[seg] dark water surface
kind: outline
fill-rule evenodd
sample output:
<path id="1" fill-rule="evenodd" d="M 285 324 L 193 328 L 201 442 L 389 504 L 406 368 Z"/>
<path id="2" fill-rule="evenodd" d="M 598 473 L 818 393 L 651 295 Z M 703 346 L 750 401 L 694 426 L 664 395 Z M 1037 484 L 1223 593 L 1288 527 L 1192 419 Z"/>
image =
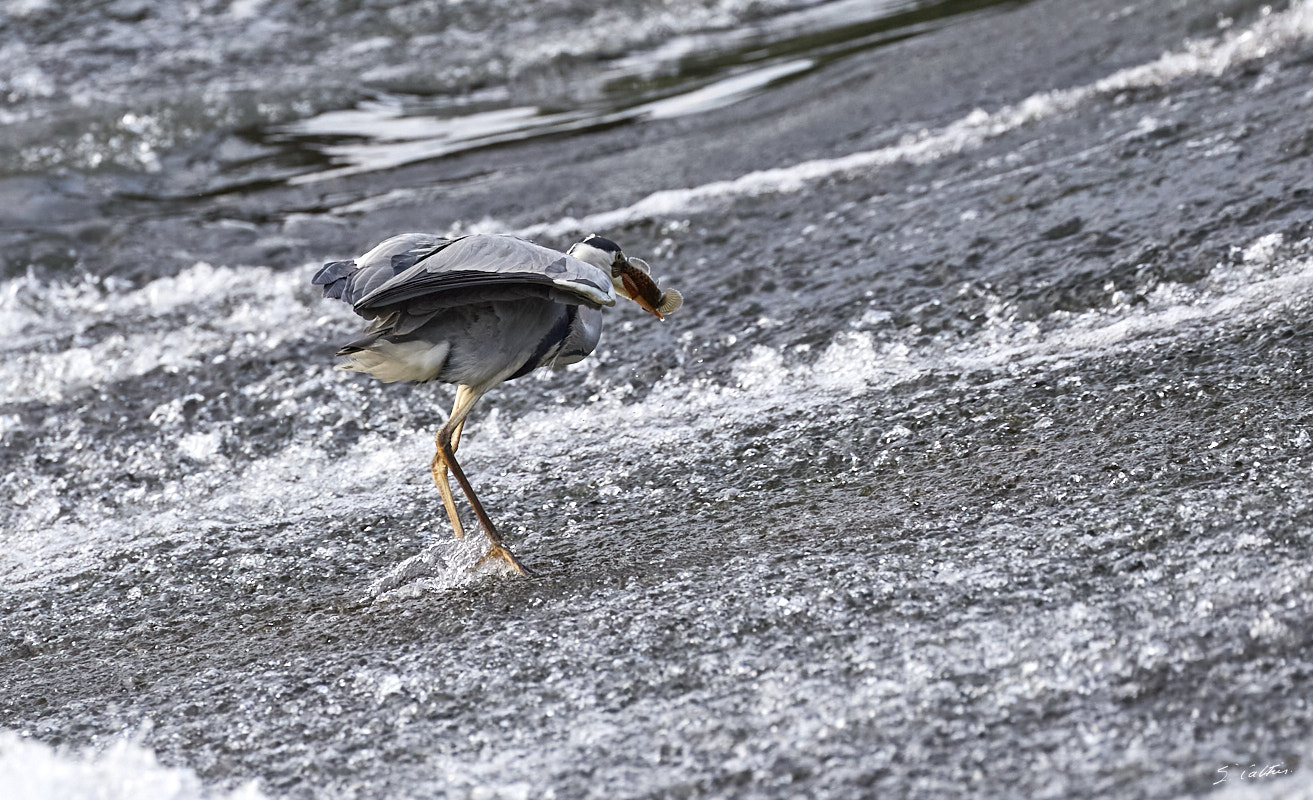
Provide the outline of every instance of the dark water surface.
<path id="1" fill-rule="evenodd" d="M 1312 797 L 1313 405 L 1307 383 L 1313 299 L 1313 2 L 829 3 L 788 2 L 548 3 L 85 3 L 13 0 L 0 23 L 0 154 L 0 342 L 0 783 L 23 797 L 325 797 Z M 476 486 L 534 580 L 473 569 L 483 542 L 452 540 L 427 468 L 450 396 L 446 387 L 385 386 L 331 370 L 332 354 L 359 322 L 308 284 L 314 268 L 403 230 L 518 232 L 559 248 L 594 230 L 619 241 L 687 299 L 665 324 L 618 307 L 592 359 L 500 387 L 474 412 L 461 453 Z"/>
<path id="2" fill-rule="evenodd" d="M 991 7 L 1013 5 L 996 0 L 910 0 L 620 3 L 598 11 L 589 4 L 522 4 L 483 0 L 454 3 L 309 4 L 242 0 L 181 6 L 133 0 L 69 11 L 39 0 L 16 0 L 3 28 L 20 68 L 10 79 L 0 142 L 0 194 L 12 203 L 0 226 L 0 275 L 22 274 L 29 269 L 127 275 L 140 279 L 188 267 L 196 261 L 262 263 L 319 257 L 320 237 L 276 236 L 288 220 L 312 220 L 379 191 L 379 171 L 494 145 L 683 117 L 721 108 L 880 45 L 916 36 Z M 364 179 L 324 186 L 323 181 L 358 175 Z M 497 163 L 490 154 L 473 163 Z M 267 234 L 251 243 L 251 231 Z"/>

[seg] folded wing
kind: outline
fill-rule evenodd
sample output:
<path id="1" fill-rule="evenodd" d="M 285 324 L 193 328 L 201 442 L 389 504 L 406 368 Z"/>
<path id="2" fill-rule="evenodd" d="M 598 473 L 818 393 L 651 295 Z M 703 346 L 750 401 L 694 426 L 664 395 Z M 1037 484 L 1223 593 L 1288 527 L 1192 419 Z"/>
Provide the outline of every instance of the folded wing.
<path id="1" fill-rule="evenodd" d="M 367 295 L 417 263 L 451 244 L 453 240 L 423 233 L 406 233 L 389 238 L 358 259 L 326 263 L 314 276 L 312 284 L 324 286 L 324 296 L 354 305 Z"/>
<path id="2" fill-rule="evenodd" d="M 450 240 L 426 234 L 405 234 L 389 239 L 355 261 L 326 263 L 312 282 L 324 286 L 325 295 L 351 303 L 357 313 L 370 319 L 399 312 L 406 316 L 427 316 L 443 308 L 474 303 L 542 296 L 567 304 L 598 308 L 615 304 L 616 296 L 609 276 L 603 270 L 564 254 L 515 237 L 503 235 L 474 235 Z"/>

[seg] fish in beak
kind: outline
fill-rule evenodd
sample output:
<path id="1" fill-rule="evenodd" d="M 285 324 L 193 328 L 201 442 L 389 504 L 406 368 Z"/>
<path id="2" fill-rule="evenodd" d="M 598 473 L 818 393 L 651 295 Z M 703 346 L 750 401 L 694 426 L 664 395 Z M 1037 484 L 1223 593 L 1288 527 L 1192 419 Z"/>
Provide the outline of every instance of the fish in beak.
<path id="1" fill-rule="evenodd" d="M 628 258 L 613 267 L 613 272 L 620 280 L 625 294 L 638 305 L 661 320 L 681 306 L 683 301 L 682 295 L 674 289 L 662 291 L 650 276 L 650 268 L 646 262 L 637 258 Z"/>

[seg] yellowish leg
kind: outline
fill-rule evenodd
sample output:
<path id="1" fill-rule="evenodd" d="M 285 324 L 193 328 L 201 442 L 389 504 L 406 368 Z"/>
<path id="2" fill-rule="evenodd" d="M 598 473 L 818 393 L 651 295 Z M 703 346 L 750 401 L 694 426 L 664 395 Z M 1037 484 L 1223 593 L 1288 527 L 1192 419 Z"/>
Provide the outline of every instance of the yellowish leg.
<path id="1" fill-rule="evenodd" d="M 466 417 L 483 392 L 461 384 L 458 388 L 452 412 L 446 424 L 440 429 L 435 438 L 436 451 L 432 465 L 433 477 L 442 495 L 449 517 L 458 536 L 464 536 L 455 507 L 453 496 L 447 479 L 448 471 L 454 477 L 469 501 L 492 546 L 489 552 L 480 559 L 478 566 L 491 559 L 506 561 L 517 573 L 527 576 L 531 574 L 505 546 L 500 536 L 455 458 L 455 452 Z"/>
<path id="2" fill-rule="evenodd" d="M 464 530 L 456 509 L 448 478 L 448 469 L 435 452 L 431 467 L 435 483 L 443 497 L 444 503 L 456 537 L 463 538 Z M 453 431 L 451 446 L 453 454 L 457 451 L 463 426 L 463 420 Z"/>
<path id="3" fill-rule="evenodd" d="M 464 420 L 462 420 L 461 423 L 456 426 L 453 432 L 451 443 L 453 453 L 457 452 L 459 445 L 459 441 L 463 430 Z"/>
<path id="4" fill-rule="evenodd" d="M 442 504 L 446 509 L 446 519 L 452 520 L 452 529 L 458 539 L 465 537 L 465 525 L 461 525 L 461 515 L 456 512 L 456 498 L 452 498 L 452 484 L 446 478 L 446 466 L 435 452 L 428 466 L 429 472 L 433 473 L 433 483 L 442 496 Z M 469 401 L 461 395 L 473 391 L 466 386 L 456 386 L 456 402 L 452 407 L 452 414 L 445 419 L 449 425 L 456 416 L 456 409 L 461 406 L 462 399 L 474 406 L 473 401 Z M 452 430 L 452 451 L 453 455 L 461 445 L 461 431 L 465 430 L 465 419 L 461 419 Z"/>

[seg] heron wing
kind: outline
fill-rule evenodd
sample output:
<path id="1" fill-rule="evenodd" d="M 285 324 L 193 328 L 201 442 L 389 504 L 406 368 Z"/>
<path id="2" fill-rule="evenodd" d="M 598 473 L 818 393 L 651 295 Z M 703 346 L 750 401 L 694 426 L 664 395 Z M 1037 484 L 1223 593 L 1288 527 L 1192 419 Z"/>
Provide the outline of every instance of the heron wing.
<path id="1" fill-rule="evenodd" d="M 363 298 L 417 263 L 451 244 L 453 240 L 429 234 L 407 233 L 389 238 L 359 258 L 352 261 L 339 261 L 325 264 L 313 278 L 312 284 L 324 286 L 325 296 L 355 305 Z"/>
<path id="2" fill-rule="evenodd" d="M 561 302 L 598 308 L 615 304 L 616 297 L 610 278 L 603 270 L 567 255 L 519 238 L 505 235 L 474 235 L 430 246 L 404 249 L 403 254 L 416 256 L 412 264 L 359 296 L 354 305 L 356 312 L 364 314 L 403 306 L 409 315 L 451 306 L 483 301 L 548 296 Z"/>

